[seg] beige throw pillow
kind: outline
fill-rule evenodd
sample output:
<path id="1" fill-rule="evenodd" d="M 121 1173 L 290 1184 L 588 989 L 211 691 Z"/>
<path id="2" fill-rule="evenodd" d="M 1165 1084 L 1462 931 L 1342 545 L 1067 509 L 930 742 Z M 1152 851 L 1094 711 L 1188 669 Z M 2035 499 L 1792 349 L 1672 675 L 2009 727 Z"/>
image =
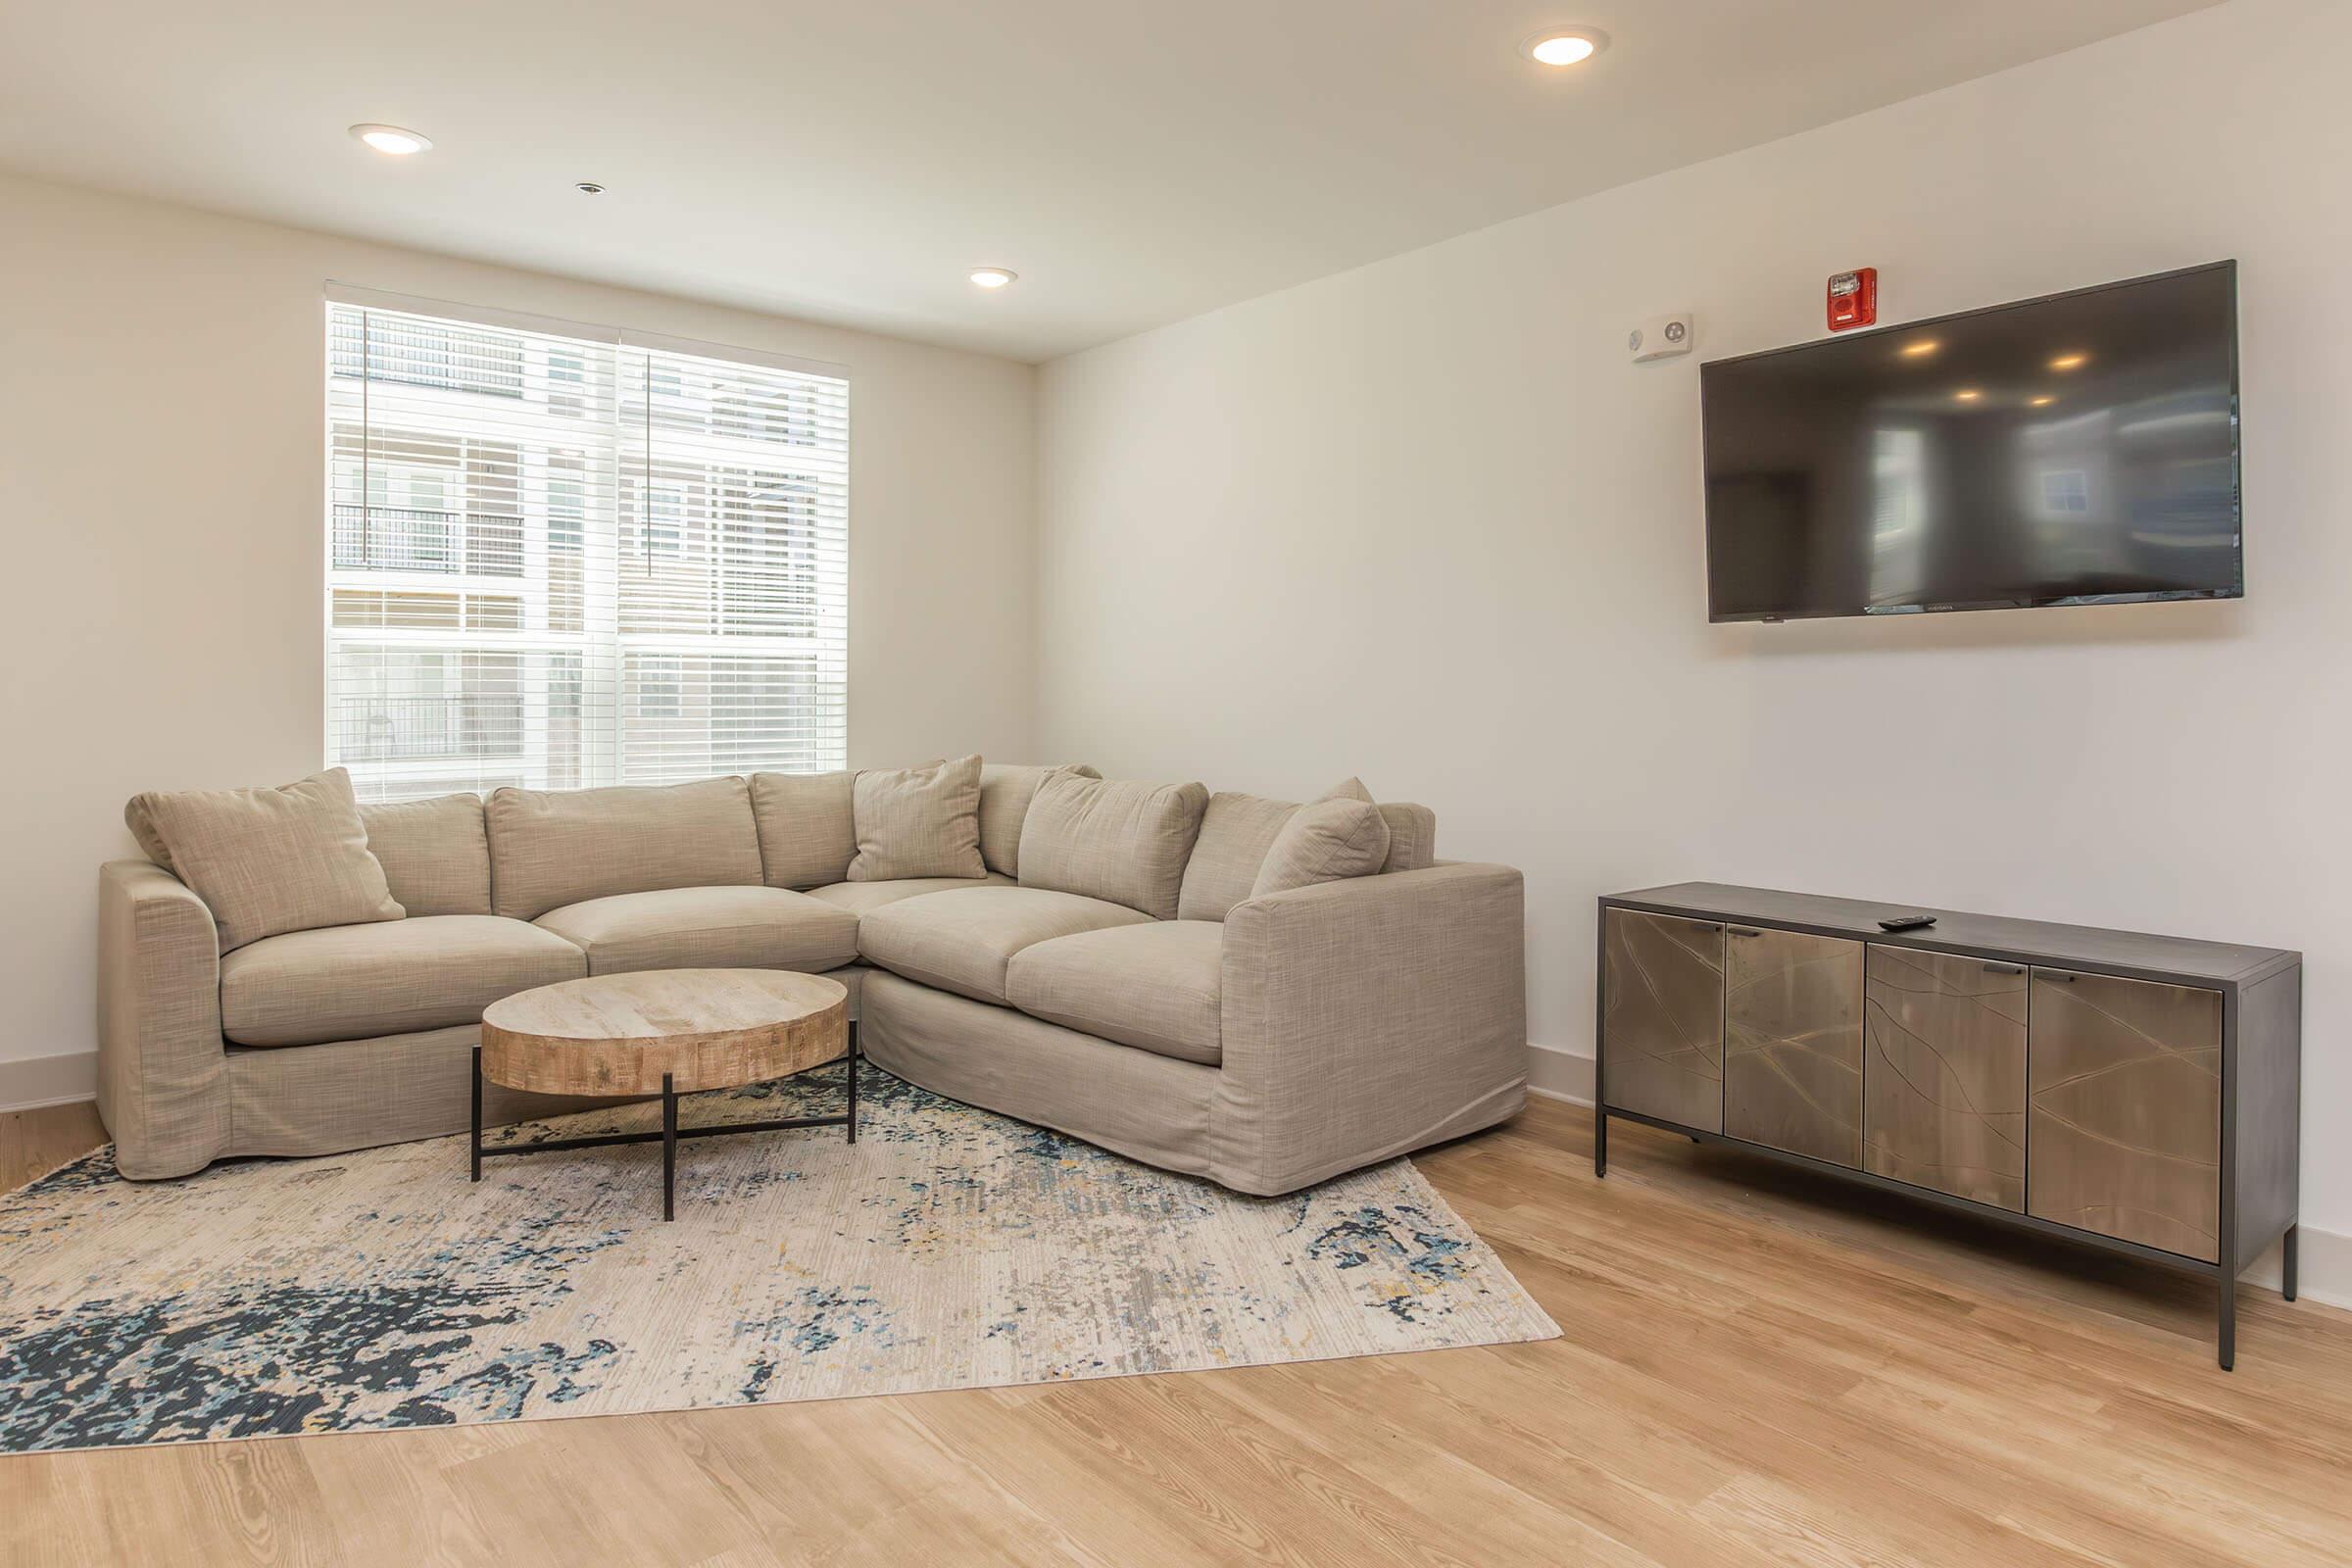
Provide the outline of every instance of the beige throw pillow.
<path id="1" fill-rule="evenodd" d="M 852 882 L 939 877 L 980 878 L 987 874 L 980 848 L 979 805 L 982 759 L 977 754 L 920 768 L 859 771 L 854 785 L 854 819 L 858 851 L 847 869 Z"/>
<path id="2" fill-rule="evenodd" d="M 1254 898 L 1313 885 L 1374 874 L 1381 870 L 1389 853 L 1390 829 L 1380 810 L 1368 801 L 1330 798 L 1298 808 L 1276 836 L 1255 877 L 1250 896 Z"/>
<path id="3" fill-rule="evenodd" d="M 125 808 L 135 833 L 142 819 L 165 851 L 167 864 L 207 904 L 216 921 L 221 953 L 284 932 L 404 918 L 405 911 L 390 892 L 383 867 L 369 850 L 347 771 L 339 766 L 280 788 L 143 793 Z"/>

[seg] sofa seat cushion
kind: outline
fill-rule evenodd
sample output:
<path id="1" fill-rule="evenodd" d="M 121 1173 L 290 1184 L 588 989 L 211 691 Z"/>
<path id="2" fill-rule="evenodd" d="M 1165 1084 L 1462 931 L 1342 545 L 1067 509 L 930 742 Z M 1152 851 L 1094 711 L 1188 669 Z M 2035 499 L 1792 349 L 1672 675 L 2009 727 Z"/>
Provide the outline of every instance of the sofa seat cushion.
<path id="1" fill-rule="evenodd" d="M 855 913 L 798 892 L 762 886 L 714 886 L 612 895 L 566 906 L 539 917 L 535 924 L 583 950 L 591 975 L 673 968 L 770 968 L 815 973 L 849 963 L 857 957 L 858 918 Z"/>
<path id="2" fill-rule="evenodd" d="M 1038 943 L 1115 926 L 1149 923 L 1149 917 L 1121 905 L 1077 895 L 1018 886 L 979 886 L 898 901 L 866 914 L 860 922 L 859 946 L 866 961 L 911 980 L 1000 1005 L 1006 1005 L 1005 970 L 1013 956 Z"/>
<path id="3" fill-rule="evenodd" d="M 1155 1054 L 1213 1066 L 1221 1063 L 1221 973 L 1223 923 L 1177 920 L 1098 930 L 1037 943 L 1015 955 L 1007 967 L 1006 996 L 1012 1005 L 1033 1016 Z"/>
<path id="4" fill-rule="evenodd" d="M 809 896 L 860 916 L 890 904 L 933 893 L 987 887 L 1006 887 L 1014 885 L 1012 877 L 992 874 L 979 878 L 935 877 L 863 882 L 842 882 L 809 890 Z"/>
<path id="5" fill-rule="evenodd" d="M 476 1022 L 487 1005 L 515 992 L 586 975 L 587 959 L 579 948 L 529 923 L 487 915 L 443 915 L 306 930 L 268 937 L 223 956 L 220 965 L 221 1031 L 236 1044 L 261 1047 L 296 1046 L 409 1033 Z"/>

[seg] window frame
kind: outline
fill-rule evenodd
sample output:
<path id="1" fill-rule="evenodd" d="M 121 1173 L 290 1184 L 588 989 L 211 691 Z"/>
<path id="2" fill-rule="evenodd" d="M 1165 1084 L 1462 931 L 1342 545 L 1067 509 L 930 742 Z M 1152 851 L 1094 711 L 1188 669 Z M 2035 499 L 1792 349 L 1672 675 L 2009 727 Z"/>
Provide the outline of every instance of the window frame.
<path id="1" fill-rule="evenodd" d="M 658 782 L 752 770 L 831 771 L 847 765 L 853 383 L 846 367 L 787 355 L 329 284 L 324 293 L 323 746 L 328 765 L 349 765 L 363 801 L 394 801 L 515 783 L 558 788 Z M 519 332 L 579 343 L 579 356 L 522 339 L 514 377 L 466 374 L 445 352 L 446 373 L 384 374 L 381 366 L 433 360 L 431 338 L 397 353 L 352 352 L 337 341 L 338 313 L 356 310 L 423 318 L 453 334 Z M 352 669 L 408 659 L 415 670 L 386 677 L 371 706 L 389 713 L 413 686 L 441 693 L 407 716 L 413 745 L 450 737 L 446 750 L 404 752 L 395 712 L 380 746 L 354 724 L 368 688 Z M 380 382 L 420 408 L 447 394 L 447 421 L 420 420 L 409 450 L 375 475 L 370 453 L 401 416 L 369 411 L 363 390 Z M 634 607 L 590 580 L 621 569 L 634 548 L 690 579 Z M 373 519 L 436 489 L 440 536 L 429 549 L 372 539 Z M 816 378 L 807 397 L 726 382 L 727 368 Z M 468 429 L 464 400 L 511 396 L 515 433 L 501 434 L 507 414 Z M 513 509 L 479 505 L 477 476 L 503 462 Z M 652 708 L 640 716 L 631 669 L 661 670 Z M 515 756 L 489 757 L 485 737 L 523 736 Z M 361 441 L 358 488 L 345 496 L 353 430 Z M 493 662 L 502 671 L 477 691 L 464 682 Z M 563 570 L 552 560 L 561 542 L 578 560 Z M 449 455 L 431 464 L 416 456 L 436 441 Z M 353 388 L 363 389 L 357 424 L 347 416 Z"/>

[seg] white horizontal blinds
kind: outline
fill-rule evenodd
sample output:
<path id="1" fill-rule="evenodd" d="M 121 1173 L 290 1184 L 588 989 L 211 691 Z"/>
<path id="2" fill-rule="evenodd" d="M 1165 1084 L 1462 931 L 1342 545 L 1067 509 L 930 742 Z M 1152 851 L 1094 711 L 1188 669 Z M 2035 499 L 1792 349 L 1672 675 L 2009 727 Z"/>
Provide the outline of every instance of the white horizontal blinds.
<path id="1" fill-rule="evenodd" d="M 511 784 L 551 787 L 662 782 L 759 769 L 813 771 L 845 765 L 848 383 L 821 373 L 350 304 L 329 306 L 328 760 L 350 767 L 363 799 L 392 799 Z"/>

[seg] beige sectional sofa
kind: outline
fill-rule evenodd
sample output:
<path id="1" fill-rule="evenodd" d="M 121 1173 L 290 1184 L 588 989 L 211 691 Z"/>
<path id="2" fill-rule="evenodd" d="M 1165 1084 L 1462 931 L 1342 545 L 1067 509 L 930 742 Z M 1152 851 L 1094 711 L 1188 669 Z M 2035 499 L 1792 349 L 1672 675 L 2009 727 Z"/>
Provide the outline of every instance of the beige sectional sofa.
<path id="1" fill-rule="evenodd" d="M 1435 862 L 1433 814 L 1418 806 L 1381 805 L 1390 849 L 1380 873 L 1253 896 L 1257 868 L 1297 805 L 1184 786 L 1075 785 L 1093 770 L 991 767 L 981 776 L 978 877 L 856 880 L 855 775 L 727 777 L 662 788 L 499 792 L 362 808 L 359 819 L 403 916 L 265 936 L 223 952 L 212 907 L 167 866 L 171 856 L 131 810 L 150 858 L 102 867 L 99 1104 L 126 1177 L 177 1177 L 229 1155 L 323 1153 L 463 1130 L 481 1009 L 514 991 L 587 974 L 654 968 L 749 966 L 829 973 L 849 984 L 860 1044 L 871 1060 L 916 1085 L 1248 1193 L 1275 1194 L 1508 1118 L 1523 1104 L 1525 1045 L 1521 877 L 1504 866 Z M 490 1087 L 485 1115 L 500 1122 L 579 1105 Z"/>

